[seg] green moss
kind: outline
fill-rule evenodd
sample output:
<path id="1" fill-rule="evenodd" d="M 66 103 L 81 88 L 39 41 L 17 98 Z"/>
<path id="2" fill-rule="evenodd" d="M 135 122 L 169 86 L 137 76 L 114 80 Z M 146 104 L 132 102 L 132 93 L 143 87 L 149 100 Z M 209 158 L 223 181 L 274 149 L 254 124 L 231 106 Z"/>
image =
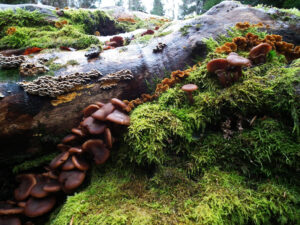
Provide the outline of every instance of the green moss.
<path id="1" fill-rule="evenodd" d="M 5 31 L 6 33 L 7 28 L 15 26 L 22 27 L 26 27 L 28 26 L 33 27 L 37 27 L 50 24 L 49 23 L 49 22 L 45 20 L 45 16 L 38 12 L 39 11 L 30 12 L 25 10 L 19 9 L 15 10 L 17 11 L 9 10 L 1 10 L 0 13 L 0 37 L 6 36 L 5 35 Z"/>
<path id="2" fill-rule="evenodd" d="M 26 171 L 31 170 L 37 168 L 39 168 L 48 164 L 57 154 L 58 153 L 53 153 L 31 160 L 27 160 L 24 162 L 18 165 L 14 166 L 12 170 L 14 174 L 17 174 Z"/>
<path id="3" fill-rule="evenodd" d="M 108 167 L 102 173 L 94 169 L 91 185 L 79 193 L 68 197 L 63 207 L 52 214 L 49 225 L 68 225 L 73 217 L 73 224 L 134 224 L 138 225 L 143 224 L 258 224 L 294 224 L 299 222 L 299 194 L 292 189 L 271 181 L 264 183 L 246 183 L 245 178 L 233 172 L 224 172 L 217 169 L 211 169 L 195 180 L 188 179 L 182 172 L 175 168 L 164 168 L 156 173 L 150 179 L 143 175 L 143 171 L 127 169 L 119 170 Z"/>
<path id="4" fill-rule="evenodd" d="M 17 30 L 15 34 L 4 36 L 0 41 L 0 48 L 15 48 L 30 47 L 51 48 L 55 48 L 60 46 L 64 46 L 71 47 L 78 49 L 83 49 L 88 47 L 92 44 L 98 44 L 99 40 L 95 36 L 83 34 L 70 25 L 67 25 L 61 29 L 58 29 L 54 27 L 48 26 L 41 27 L 37 28 L 31 27 L 16 27 Z"/>
<path id="5" fill-rule="evenodd" d="M 182 36 L 187 36 L 189 32 L 188 33 L 189 28 L 193 27 L 190 25 L 184 25 L 186 26 L 181 27 L 179 31 L 181 32 Z"/>

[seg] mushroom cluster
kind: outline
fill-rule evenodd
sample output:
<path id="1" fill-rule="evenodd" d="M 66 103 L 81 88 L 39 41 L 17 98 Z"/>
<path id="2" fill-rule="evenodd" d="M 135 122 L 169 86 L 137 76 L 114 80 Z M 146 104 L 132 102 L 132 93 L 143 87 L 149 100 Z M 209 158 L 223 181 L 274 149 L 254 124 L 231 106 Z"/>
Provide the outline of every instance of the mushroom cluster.
<path id="1" fill-rule="evenodd" d="M 68 194 L 74 192 L 84 181 L 87 172 L 93 162 L 97 165 L 105 163 L 110 155 L 110 150 L 113 145 L 114 139 L 112 135 L 112 129 L 119 125 L 126 126 L 130 126 L 130 118 L 126 113 L 126 107 L 129 107 L 122 101 L 113 97 L 110 102 L 105 104 L 100 102 L 87 106 L 83 111 L 83 118 L 78 127 L 72 129 L 70 134 L 63 138 L 61 143 L 57 146 L 62 152 L 53 159 L 47 168 L 47 171 L 41 174 L 25 174 L 19 175 L 15 178 L 19 184 L 14 191 L 14 201 L 0 202 L 0 224 L 10 225 L 11 224 L 22 224 L 18 216 L 23 215 L 30 218 L 38 217 L 51 211 L 56 204 L 56 200 L 59 194 L 64 193 Z"/>
<path id="2" fill-rule="evenodd" d="M 155 99 L 162 93 L 164 92 L 177 83 L 180 82 L 189 75 L 189 73 L 197 68 L 197 67 L 195 64 L 193 67 L 188 69 L 184 71 L 179 71 L 181 70 L 173 71 L 171 74 L 171 76 L 172 77 L 163 79 L 161 83 L 157 84 L 155 92 L 153 95 L 147 94 L 143 94 L 142 93 L 141 98 L 137 98 L 133 100 L 129 101 L 128 100 L 124 100 L 124 103 L 128 105 L 126 109 L 124 109 L 128 112 L 129 112 L 135 107 L 143 103 L 154 100 Z"/>
<path id="3" fill-rule="evenodd" d="M 224 44 L 224 45 L 217 48 L 216 47 L 216 52 L 219 53 L 224 53 L 228 54 L 232 52 L 236 52 L 238 50 L 247 51 L 260 44 L 264 43 L 268 44 L 272 47 L 271 49 L 275 50 L 279 53 L 285 55 L 286 59 L 290 61 L 295 59 L 300 58 L 300 46 L 296 46 L 293 44 L 285 42 L 282 40 L 282 36 L 273 34 L 269 35 L 265 35 L 267 36 L 263 39 L 260 39 L 259 36 L 252 33 L 248 33 L 243 37 L 236 37 L 232 39 L 232 42 L 228 42 Z M 243 23 L 239 23 L 235 26 L 239 29 L 245 30 L 251 27 L 260 27 L 263 25 L 261 24 L 251 25 L 247 22 Z"/>
<path id="4" fill-rule="evenodd" d="M 113 73 L 106 75 L 108 76 L 103 77 L 98 80 L 100 83 L 100 88 L 105 90 L 108 89 L 112 88 L 116 86 L 117 86 L 118 82 L 122 81 L 131 80 L 134 78 L 134 77 L 131 71 L 129 70 L 120 70 L 120 71 Z"/>
<path id="5" fill-rule="evenodd" d="M 27 93 L 35 95 L 44 96 L 56 97 L 70 91 L 77 86 L 90 82 L 93 78 L 96 78 L 103 75 L 98 71 L 96 70 L 92 70 L 92 71 L 85 73 L 75 73 L 64 76 L 59 76 L 55 77 L 51 76 L 43 76 L 38 78 L 33 81 L 29 82 L 19 82 L 20 86 L 22 86 Z"/>
<path id="6" fill-rule="evenodd" d="M 239 79 L 242 75 L 242 67 L 247 67 L 251 66 L 251 62 L 250 60 L 240 56 L 237 53 L 231 52 L 226 59 L 218 58 L 220 59 L 214 59 L 210 61 L 207 65 L 207 68 L 208 72 L 216 74 L 218 77 L 219 81 L 223 87 L 226 87 L 239 80 Z"/>
<path id="7" fill-rule="evenodd" d="M 21 64 L 27 60 L 27 57 L 25 56 L 10 56 L 8 57 L 1 54 L 0 55 L 0 68 L 6 69 L 15 68 L 19 68 Z"/>

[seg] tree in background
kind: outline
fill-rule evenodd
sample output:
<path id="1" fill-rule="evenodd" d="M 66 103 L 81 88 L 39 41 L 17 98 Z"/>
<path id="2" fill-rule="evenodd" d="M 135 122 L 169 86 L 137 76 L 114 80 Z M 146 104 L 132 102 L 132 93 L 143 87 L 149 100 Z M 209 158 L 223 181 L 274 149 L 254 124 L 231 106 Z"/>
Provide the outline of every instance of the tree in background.
<path id="1" fill-rule="evenodd" d="M 28 3 L 32 3 L 36 4 L 37 2 L 37 0 L 0 0 L 0 3 L 9 4 L 19 4 Z"/>
<path id="2" fill-rule="evenodd" d="M 119 0 L 118 2 L 117 0 L 116 6 L 124 6 L 124 1 L 123 0 Z"/>
<path id="3" fill-rule="evenodd" d="M 128 5 L 129 3 L 129 10 L 136 11 L 146 12 L 146 8 L 145 7 L 142 3 L 141 0 L 129 0 Z"/>
<path id="4" fill-rule="evenodd" d="M 164 11 L 163 5 L 161 1 L 162 0 L 154 0 L 153 5 L 153 9 L 151 10 L 151 14 L 152 14 L 160 16 L 164 16 L 165 12 Z"/>
<path id="5" fill-rule="evenodd" d="M 198 15 L 202 13 L 203 11 L 203 4 L 204 0 L 182 0 L 183 5 L 180 5 L 180 18 L 183 18 L 188 15 L 196 14 Z"/>

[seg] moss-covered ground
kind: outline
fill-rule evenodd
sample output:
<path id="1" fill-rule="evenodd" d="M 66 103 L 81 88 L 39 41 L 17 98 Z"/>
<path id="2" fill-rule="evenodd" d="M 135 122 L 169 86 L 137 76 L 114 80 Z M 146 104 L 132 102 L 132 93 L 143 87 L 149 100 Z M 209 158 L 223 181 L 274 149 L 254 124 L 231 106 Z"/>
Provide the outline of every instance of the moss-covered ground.
<path id="1" fill-rule="evenodd" d="M 296 87 L 300 82 L 300 61 L 296 60 L 291 64 L 287 63 L 285 57 L 272 51 L 269 55 L 266 63 L 246 69 L 242 78 L 230 87 L 223 88 L 214 75 L 207 72 L 206 65 L 209 60 L 227 56 L 214 53 L 214 49 L 234 37 L 243 35 L 250 30 L 242 31 L 232 29 L 228 37 L 222 36 L 216 41 L 211 39 L 206 41 L 209 53 L 197 68 L 181 83 L 163 93 L 156 101 L 142 104 L 131 112 L 131 124 L 125 134 L 119 138 L 119 143 L 115 145 L 109 162 L 101 167 L 94 168 L 91 173 L 89 184 L 77 193 L 67 198 L 65 203 L 51 215 L 49 224 L 61 225 L 66 224 L 135 224 L 217 224 L 300 224 L 300 143 L 299 134 L 300 96 L 296 94 Z M 182 85 L 188 83 L 198 84 L 199 89 L 193 93 L 195 103 L 190 105 L 185 94 L 181 89 Z M 229 138 L 224 138 L 224 121 L 230 121 L 231 125 Z M 262 38 L 267 34 L 250 27 L 250 29 Z M 238 53 L 247 57 L 247 51 Z"/>

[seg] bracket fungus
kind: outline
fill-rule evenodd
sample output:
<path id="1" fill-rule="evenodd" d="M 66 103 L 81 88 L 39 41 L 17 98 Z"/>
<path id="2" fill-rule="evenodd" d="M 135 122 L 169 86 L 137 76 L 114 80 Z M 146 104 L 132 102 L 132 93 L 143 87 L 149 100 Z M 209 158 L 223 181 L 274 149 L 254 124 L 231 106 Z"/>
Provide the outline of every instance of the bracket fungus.
<path id="1" fill-rule="evenodd" d="M 187 95 L 189 100 L 189 103 L 192 104 L 194 103 L 193 95 L 192 92 L 196 91 L 198 88 L 198 86 L 194 84 L 187 84 L 183 86 L 182 87 L 181 89 L 185 92 L 186 92 Z"/>

